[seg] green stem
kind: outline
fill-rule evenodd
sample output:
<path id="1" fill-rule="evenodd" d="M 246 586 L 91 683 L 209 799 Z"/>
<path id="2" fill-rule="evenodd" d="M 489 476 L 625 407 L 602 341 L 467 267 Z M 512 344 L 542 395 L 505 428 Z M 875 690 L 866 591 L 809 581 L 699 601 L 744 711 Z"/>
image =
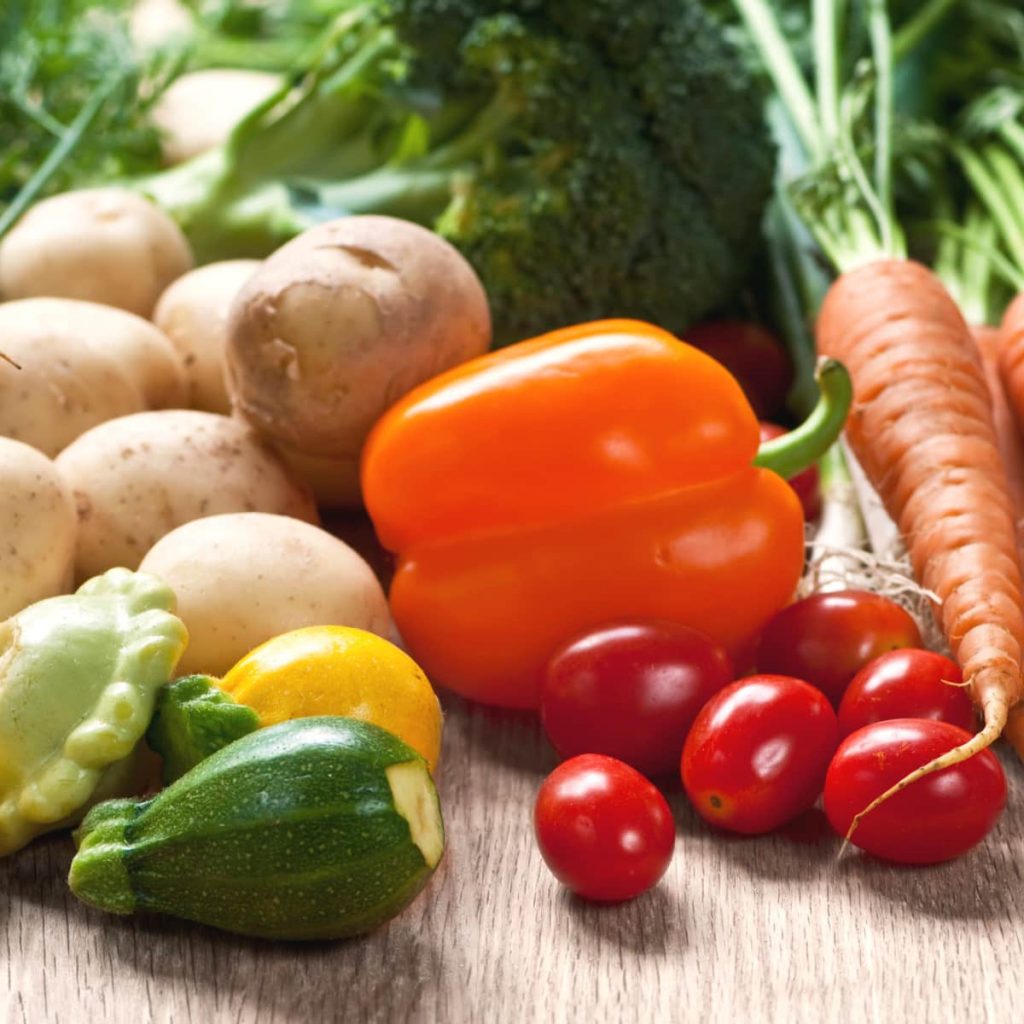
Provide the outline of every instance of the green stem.
<path id="1" fill-rule="evenodd" d="M 452 200 L 452 172 L 445 170 L 423 170 L 411 172 L 401 167 L 386 166 L 361 177 L 341 182 L 322 185 L 297 179 L 293 182 L 300 190 L 306 186 L 315 197 L 317 204 L 337 216 L 371 213 L 382 214 L 430 225 Z"/>
<path id="2" fill-rule="evenodd" d="M 932 268 L 951 294 L 965 319 L 971 325 L 989 324 L 993 317 L 993 300 L 998 298 L 995 288 L 993 257 L 998 247 L 998 234 L 995 224 L 978 202 L 974 200 L 967 208 L 962 218 L 962 228 L 957 225 L 961 237 L 955 237 L 946 230 L 941 230 Z M 949 200 L 941 204 L 942 223 L 949 223 L 957 215 Z"/>
<path id="3" fill-rule="evenodd" d="M 894 57 L 897 62 L 902 60 L 919 45 L 922 41 L 942 20 L 949 11 L 957 4 L 960 0 L 929 0 L 896 32 L 892 47 Z"/>
<path id="4" fill-rule="evenodd" d="M 1000 134 L 1016 157 L 1019 164 L 1024 165 L 1024 128 L 1018 123 L 1011 121 L 1003 124 L 1000 128 Z"/>
<path id="5" fill-rule="evenodd" d="M 875 71 L 875 189 L 881 209 L 880 234 L 884 250 L 895 253 L 897 244 L 893 200 L 893 174 L 892 143 L 894 112 L 893 57 L 892 31 L 888 15 L 886 0 L 870 0 L 868 13 L 872 55 Z"/>
<path id="6" fill-rule="evenodd" d="M 851 377 L 841 362 L 823 356 L 818 363 L 816 376 L 821 394 L 818 402 L 811 414 L 799 427 L 777 439 L 762 444 L 754 461 L 755 465 L 771 470 L 788 479 L 808 466 L 823 455 L 840 436 L 852 403 L 853 394 Z"/>
<path id="7" fill-rule="evenodd" d="M 994 272 L 1007 284 L 1016 291 L 1024 291 L 1024 270 L 1018 269 L 1011 261 L 1006 258 L 996 245 L 988 243 L 978 232 L 964 229 L 961 225 L 938 220 L 929 225 L 943 236 L 948 237 L 966 248 L 974 250 L 982 254 Z"/>
<path id="8" fill-rule="evenodd" d="M 963 170 L 979 198 L 985 206 L 998 227 L 1009 254 L 1016 268 L 1024 274 L 1024 229 L 1019 222 L 1015 204 L 1024 200 L 1024 196 L 1009 196 L 999 183 L 985 159 L 966 146 L 957 145 L 955 151 Z"/>
<path id="9" fill-rule="evenodd" d="M 986 147 L 984 156 L 995 179 L 996 186 L 1004 196 L 1008 197 L 1008 206 L 1014 220 L 1014 229 L 1017 236 L 1024 237 L 1024 185 L 1021 169 L 1015 157 L 1000 146 Z"/>
<path id="10" fill-rule="evenodd" d="M 775 84 L 781 99 L 807 153 L 820 159 L 825 151 L 813 96 L 789 45 L 786 41 L 770 4 L 764 0 L 733 0 L 734 5 L 745 22 L 752 38 Z"/>
<path id="11" fill-rule="evenodd" d="M 125 73 L 120 70 L 98 86 L 39 166 L 0 217 L 0 239 L 4 236 L 45 187 L 49 180 L 82 139 L 107 100 L 123 79 Z"/>
<path id="12" fill-rule="evenodd" d="M 982 252 L 976 249 L 968 248 L 964 255 L 963 271 L 964 287 L 964 298 L 959 307 L 970 325 L 988 325 L 994 319 L 991 300 L 993 281 L 993 275 L 991 263 Z M 976 234 L 983 245 L 995 250 L 997 243 L 997 232 L 994 224 L 985 217 L 984 222 L 974 225 L 968 220 L 968 230 Z"/>
<path id="13" fill-rule="evenodd" d="M 6 101 L 11 103 L 25 116 L 33 121 L 46 132 L 59 140 L 68 129 L 64 124 L 54 118 L 44 109 L 19 96 L 4 96 Z"/>
<path id="14" fill-rule="evenodd" d="M 813 26 L 816 86 L 820 124 L 826 145 L 834 146 L 841 130 L 840 115 L 840 82 L 838 44 L 841 16 L 839 0 L 813 0 Z"/>
<path id="15" fill-rule="evenodd" d="M 815 345 L 810 326 L 810 319 L 816 314 L 829 284 L 829 279 L 814 258 L 815 246 L 784 192 L 779 189 L 769 211 L 767 239 L 773 285 L 774 314 L 781 328 L 794 368 L 794 382 L 786 403 L 799 418 L 807 417 L 814 408 L 818 394 L 815 378 Z"/>
<path id="16" fill-rule="evenodd" d="M 318 186 L 316 182 L 309 183 L 320 204 L 343 213 L 379 212 L 431 225 L 453 198 L 453 180 L 456 173 L 475 159 L 501 132 L 515 116 L 515 106 L 504 93 L 500 92 L 463 133 L 430 153 L 425 158 L 400 161 L 344 181 Z M 295 178 L 296 184 L 303 185 L 302 178 Z"/>

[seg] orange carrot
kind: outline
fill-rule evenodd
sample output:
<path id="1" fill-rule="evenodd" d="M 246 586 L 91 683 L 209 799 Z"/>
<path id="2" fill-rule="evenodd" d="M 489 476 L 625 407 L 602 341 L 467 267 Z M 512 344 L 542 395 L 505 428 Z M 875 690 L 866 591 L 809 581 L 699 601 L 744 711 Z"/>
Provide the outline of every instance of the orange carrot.
<path id="1" fill-rule="evenodd" d="M 1017 527 L 1018 550 L 1024 549 L 1024 437 L 1010 403 L 1000 370 L 1000 359 L 1003 349 L 1001 329 L 987 325 L 972 325 L 971 332 L 980 354 L 992 404 L 991 408 L 997 442 L 1005 469 Z M 1024 320 L 1022 320 L 1022 335 L 1024 335 Z"/>
<path id="2" fill-rule="evenodd" d="M 1006 391 L 1020 427 L 1024 431 L 1024 292 L 1010 304 L 1005 313 L 1000 330 L 1000 343 L 999 368 Z"/>
<path id="3" fill-rule="evenodd" d="M 841 275 L 825 298 L 817 328 L 819 350 L 844 362 L 853 377 L 855 398 L 846 433 L 856 455 L 902 532 L 918 580 L 941 600 L 941 623 L 984 722 L 981 730 L 972 740 L 917 769 L 868 806 L 854 821 L 851 833 L 865 813 L 924 775 L 961 762 L 993 743 L 1004 729 L 1010 711 L 1024 699 L 1021 670 L 1024 641 L 1024 605 L 1013 508 L 995 434 L 987 385 L 969 329 L 939 279 L 922 265 L 903 259 L 879 259 Z"/>
<path id="4" fill-rule="evenodd" d="M 817 326 L 818 350 L 846 364 L 854 383 L 854 405 L 845 431 L 856 456 L 901 531 L 919 582 L 938 596 L 941 625 L 982 718 L 982 729 L 958 747 L 916 769 L 875 799 L 853 819 L 847 839 L 867 813 L 924 776 L 965 761 L 998 739 L 1012 710 L 1023 701 L 1024 602 L 1013 505 L 995 434 L 990 399 L 980 356 L 956 304 L 934 273 L 906 258 L 906 238 L 895 211 L 896 49 L 888 4 L 877 0 L 862 6 L 824 0 L 813 4 L 813 90 L 785 36 L 770 0 L 733 0 L 776 88 L 783 140 L 806 158 L 799 186 L 781 194 L 773 229 L 790 235 L 790 249 L 800 250 L 799 236 L 787 224 L 796 216 L 841 274 L 825 296 Z M 857 75 L 846 70 L 857 66 L 858 38 L 867 41 L 874 82 L 871 104 L 872 160 L 866 163 L 847 114 L 861 92 Z"/>
<path id="5" fill-rule="evenodd" d="M 998 335 L 998 365 L 1004 394 L 1008 400 L 1020 437 L 1020 431 L 1024 431 L 1024 293 L 1020 293 L 1006 310 Z M 1024 708 L 1011 709 L 1009 720 L 1004 735 L 1020 756 L 1024 759 Z M 1019 523 L 1021 513 L 1018 509 Z"/>

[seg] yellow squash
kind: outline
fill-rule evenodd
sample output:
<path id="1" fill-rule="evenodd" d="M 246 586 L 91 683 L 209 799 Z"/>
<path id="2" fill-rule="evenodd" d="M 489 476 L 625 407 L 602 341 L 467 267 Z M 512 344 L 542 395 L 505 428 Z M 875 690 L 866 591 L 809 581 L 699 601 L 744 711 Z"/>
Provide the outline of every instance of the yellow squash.
<path id="1" fill-rule="evenodd" d="M 364 630 L 340 626 L 318 626 L 296 630 L 271 639 L 247 654 L 218 682 L 236 701 L 255 709 L 263 726 L 311 716 L 345 716 L 369 722 L 393 733 L 424 758 L 433 772 L 440 754 L 442 718 L 439 702 L 425 673 L 407 654 L 390 642 Z"/>

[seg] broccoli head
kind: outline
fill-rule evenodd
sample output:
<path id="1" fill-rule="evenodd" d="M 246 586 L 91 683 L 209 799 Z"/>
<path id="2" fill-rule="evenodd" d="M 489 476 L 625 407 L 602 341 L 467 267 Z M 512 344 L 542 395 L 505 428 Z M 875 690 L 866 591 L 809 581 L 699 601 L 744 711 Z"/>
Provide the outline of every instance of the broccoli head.
<path id="1" fill-rule="evenodd" d="M 633 316 L 679 330 L 729 299 L 744 274 L 771 188 L 774 153 L 763 118 L 762 99 L 720 29 L 693 0 L 455 0 L 369 0 L 347 11 L 313 67 L 295 78 L 296 87 L 246 120 L 223 150 L 148 180 L 144 187 L 181 222 L 203 258 L 261 254 L 312 222 L 333 216 L 370 212 L 397 215 L 433 227 L 458 247 L 480 274 L 490 298 L 498 341 L 511 341 L 568 324 L 606 316 Z"/>

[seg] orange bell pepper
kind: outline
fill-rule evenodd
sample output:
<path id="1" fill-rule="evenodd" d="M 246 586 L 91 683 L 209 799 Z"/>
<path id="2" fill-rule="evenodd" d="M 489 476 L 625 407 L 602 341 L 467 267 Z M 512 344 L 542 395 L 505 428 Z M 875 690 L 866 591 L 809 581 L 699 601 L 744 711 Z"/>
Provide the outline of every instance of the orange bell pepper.
<path id="1" fill-rule="evenodd" d="M 804 525 L 798 497 L 776 472 L 753 465 L 759 442 L 759 425 L 738 384 L 719 363 L 659 328 L 625 319 L 579 325 L 496 351 L 452 369 L 408 394 L 379 421 L 363 451 L 363 494 L 381 543 L 400 556 L 390 595 L 393 617 L 410 652 L 435 681 L 475 700 L 510 707 L 535 707 L 545 661 L 559 645 L 587 628 L 625 617 L 669 619 L 699 629 L 737 653 L 746 649 L 766 621 L 791 599 L 803 565 Z M 796 468 L 793 450 L 808 447 L 807 428 L 771 444 L 787 475 Z M 837 435 L 843 417 L 833 410 L 813 431 L 813 458 Z"/>

